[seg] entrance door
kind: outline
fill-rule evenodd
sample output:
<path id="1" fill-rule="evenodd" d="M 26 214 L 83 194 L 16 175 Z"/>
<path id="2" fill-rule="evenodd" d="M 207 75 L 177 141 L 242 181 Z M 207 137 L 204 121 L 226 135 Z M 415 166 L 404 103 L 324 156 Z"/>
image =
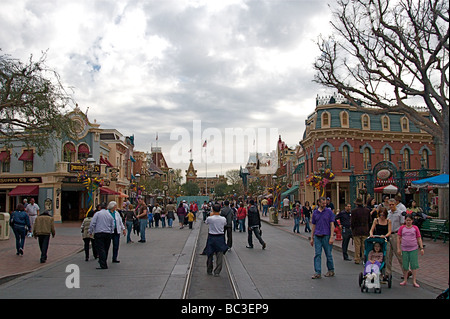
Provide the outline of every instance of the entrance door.
<path id="1" fill-rule="evenodd" d="M 62 191 L 61 206 L 61 215 L 62 221 L 78 221 L 79 219 L 79 208 L 80 210 L 79 204 L 80 192 L 78 191 Z"/>

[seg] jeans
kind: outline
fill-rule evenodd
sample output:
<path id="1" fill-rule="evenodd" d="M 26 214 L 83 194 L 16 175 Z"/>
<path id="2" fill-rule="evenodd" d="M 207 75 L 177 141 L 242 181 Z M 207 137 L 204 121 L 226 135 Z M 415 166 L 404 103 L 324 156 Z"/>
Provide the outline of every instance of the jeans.
<path id="1" fill-rule="evenodd" d="M 299 228 L 300 230 L 299 226 L 300 228 L 300 217 L 295 217 L 294 220 L 294 227 L 293 232 L 295 232 L 297 231 L 298 234 L 300 232 Z"/>
<path id="2" fill-rule="evenodd" d="M 95 244 L 94 238 L 83 238 L 84 243 L 85 259 L 88 260 L 89 258 L 89 244 L 91 244 L 92 248 L 93 255 L 96 260 L 98 257 L 97 248 Z"/>
<path id="3" fill-rule="evenodd" d="M 16 241 L 16 249 L 18 254 L 19 252 L 19 250 L 24 248 L 25 238 L 27 234 L 27 231 L 25 227 L 23 226 L 14 226 L 13 229 L 15 235 Z"/>
<path id="4" fill-rule="evenodd" d="M 314 269 L 316 274 L 321 275 L 321 260 L 322 248 L 323 248 L 327 260 L 326 264 L 328 269 L 328 271 L 334 271 L 334 267 L 332 255 L 332 248 L 333 246 L 329 244 L 330 236 L 331 235 L 318 236 L 314 235 L 314 246 L 315 250 L 314 263 Z"/>
<path id="5" fill-rule="evenodd" d="M 266 205 L 263 205 L 263 216 L 267 216 L 268 208 L 270 206 Z"/>
<path id="6" fill-rule="evenodd" d="M 239 230 L 240 232 L 244 232 L 246 231 L 245 228 L 245 219 L 240 219 L 239 221 L 238 219 L 239 226 Z"/>
<path id="7" fill-rule="evenodd" d="M 140 236 L 142 241 L 145 241 L 146 239 L 145 234 L 147 223 L 147 219 L 145 218 L 139 220 L 140 222 Z"/>
<path id="8" fill-rule="evenodd" d="M 161 220 L 162 228 L 165 228 L 166 226 L 166 218 L 165 217 L 161 217 Z"/>
<path id="9" fill-rule="evenodd" d="M 127 219 L 126 223 L 127 233 L 127 243 L 131 242 L 131 234 L 133 225 L 133 221 L 128 221 Z"/>
<path id="10" fill-rule="evenodd" d="M 172 227 L 173 223 L 173 218 L 169 218 L 167 219 L 168 223 L 168 227 Z"/>
<path id="11" fill-rule="evenodd" d="M 311 232 L 311 229 L 309 223 L 309 219 L 310 219 L 309 217 L 305 217 L 304 219 L 305 223 L 305 232 L 309 232 L 307 231 Z"/>

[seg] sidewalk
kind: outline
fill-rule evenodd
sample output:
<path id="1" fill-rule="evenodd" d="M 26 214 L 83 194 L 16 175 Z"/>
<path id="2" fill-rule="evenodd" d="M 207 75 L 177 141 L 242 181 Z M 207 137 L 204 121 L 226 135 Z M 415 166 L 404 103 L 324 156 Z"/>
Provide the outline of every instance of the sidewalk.
<path id="1" fill-rule="evenodd" d="M 448 241 L 444 244 L 442 239 L 438 239 L 435 243 L 431 238 L 426 237 L 422 239 L 425 246 L 425 252 L 423 257 L 419 255 L 419 259 L 418 282 L 439 289 L 444 290 L 449 287 L 449 243 Z M 291 233 L 296 236 L 299 236 L 309 241 L 310 233 L 304 233 L 305 225 L 300 224 L 300 233 L 293 233 L 294 222 L 293 218 L 286 219 L 278 218 L 278 224 L 271 223 L 268 216 L 261 216 L 262 221 Z M 401 274 L 402 272 L 400 266 L 394 259 L 392 268 L 394 272 Z M 334 244 L 334 248 L 342 252 L 342 241 L 339 240 L 335 240 Z M 353 240 L 351 240 L 349 244 L 348 251 L 349 255 L 353 258 L 354 252 Z M 281 214 L 278 215 L 280 218 Z"/>
<path id="2" fill-rule="evenodd" d="M 81 222 L 75 222 L 55 223 L 55 230 L 56 234 L 54 238 L 50 238 L 50 243 L 47 263 L 40 263 L 40 251 L 37 239 L 33 238 L 25 238 L 24 256 L 16 256 L 15 240 L 15 236 L 11 229 L 9 240 L 0 240 L 0 284 L 17 276 L 25 274 L 39 269 L 49 264 L 58 261 L 74 254 L 82 250 L 84 245 L 82 240 L 80 228 L 81 226 Z"/>

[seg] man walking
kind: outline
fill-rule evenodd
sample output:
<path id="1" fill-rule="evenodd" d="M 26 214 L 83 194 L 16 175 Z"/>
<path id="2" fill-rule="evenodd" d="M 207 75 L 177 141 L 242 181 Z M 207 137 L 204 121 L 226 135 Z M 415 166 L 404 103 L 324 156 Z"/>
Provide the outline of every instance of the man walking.
<path id="1" fill-rule="evenodd" d="M 312 223 L 312 227 L 310 243 L 315 248 L 314 265 L 315 273 L 312 277 L 312 279 L 321 279 L 321 261 L 322 247 L 324 251 L 327 261 L 328 272 L 326 273 L 325 277 L 331 277 L 335 275 L 334 270 L 334 265 L 332 255 L 332 250 L 334 239 L 333 235 L 334 233 L 334 225 L 335 217 L 331 209 L 326 207 L 326 197 L 320 197 L 318 201 L 319 207 L 315 210 L 314 210 L 311 222 Z"/>
<path id="2" fill-rule="evenodd" d="M 32 237 L 32 229 L 34 228 L 34 224 L 36 219 L 40 214 L 40 210 L 39 206 L 35 203 L 35 199 L 31 197 L 30 202 L 25 208 L 26 213 L 28 214 L 31 226 L 31 229 L 29 230 L 28 237 Z"/>
<path id="3" fill-rule="evenodd" d="M 351 261 L 351 260 L 348 255 L 348 247 L 351 237 L 352 239 L 351 220 L 351 204 L 347 203 L 344 210 L 342 210 L 335 218 L 337 222 L 337 220 L 341 221 L 339 226 L 341 230 L 343 240 L 342 241 L 342 245 L 343 259 L 347 261 Z"/>
<path id="4" fill-rule="evenodd" d="M 47 253 L 49 245 L 50 239 L 50 235 L 55 236 L 55 230 L 53 217 L 50 215 L 49 211 L 45 211 L 36 218 L 33 230 L 33 236 L 38 239 L 39 245 L 41 252 L 40 262 L 45 263 L 47 259 Z"/>
<path id="5" fill-rule="evenodd" d="M 253 234 L 254 233 L 256 237 L 262 246 L 262 250 L 266 248 L 266 244 L 263 240 L 261 236 L 261 229 L 260 231 L 261 223 L 259 213 L 257 208 L 255 205 L 254 200 L 250 200 L 250 205 L 248 209 L 248 246 L 245 247 L 252 249 L 253 247 L 253 242 L 252 238 Z"/>
<path id="6" fill-rule="evenodd" d="M 363 207 L 363 201 L 361 198 L 357 198 L 355 202 L 357 207 L 351 211 L 351 226 L 354 243 L 355 255 L 355 264 L 359 264 L 364 257 L 364 243 L 365 239 L 369 236 L 370 214 L 369 209 Z"/>
<path id="7" fill-rule="evenodd" d="M 142 243 L 146 243 L 146 238 L 145 233 L 148 220 L 148 216 L 147 215 L 148 209 L 143 197 L 139 194 L 138 201 L 138 206 L 136 210 L 137 212 L 136 214 L 139 221 L 140 232 L 140 236 L 141 238 L 138 242 Z"/>
<path id="8" fill-rule="evenodd" d="M 111 243 L 112 235 L 114 231 L 114 219 L 106 208 L 107 206 L 105 202 L 100 205 L 101 210 L 94 214 L 89 229 L 89 234 L 94 234 L 94 239 L 98 254 L 99 260 L 99 266 L 97 269 L 108 269 L 107 262 L 108 253 Z"/>
<path id="9" fill-rule="evenodd" d="M 209 225 L 208 236 L 207 243 L 204 251 L 207 256 L 207 274 L 212 275 L 213 273 L 213 268 L 214 268 L 214 276 L 219 276 L 222 268 L 223 260 L 223 256 L 225 252 L 229 249 L 225 242 L 225 238 L 224 229 L 227 224 L 227 221 L 225 217 L 221 216 L 220 208 L 220 204 L 213 205 L 213 210 L 210 216 L 206 219 L 205 223 Z M 213 267 L 213 259 L 214 255 L 216 255 L 216 267 Z"/>
<path id="10" fill-rule="evenodd" d="M 397 205 L 399 203 L 394 199 L 389 199 L 388 203 L 389 209 L 387 219 L 391 220 L 391 234 L 389 237 L 389 244 L 388 246 L 386 268 L 385 275 L 388 276 L 392 273 L 392 263 L 393 255 L 395 254 L 401 268 L 402 266 L 402 256 L 398 252 L 397 247 L 398 235 L 397 233 L 400 227 L 404 224 L 405 220 L 405 216 L 403 216 L 402 212 Z"/>
<path id="11" fill-rule="evenodd" d="M 229 206 L 229 202 L 227 199 L 224 203 L 224 207 L 222 209 L 220 213 L 220 215 L 226 218 L 227 223 L 225 227 L 225 229 L 227 240 L 227 245 L 231 250 L 232 246 L 232 233 L 233 215 L 233 211 L 231 207 Z"/>

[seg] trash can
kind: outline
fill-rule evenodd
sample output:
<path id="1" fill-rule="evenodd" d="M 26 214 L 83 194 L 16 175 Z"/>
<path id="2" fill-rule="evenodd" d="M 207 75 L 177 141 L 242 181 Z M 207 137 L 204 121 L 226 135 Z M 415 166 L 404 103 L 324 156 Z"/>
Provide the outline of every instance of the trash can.
<path id="1" fill-rule="evenodd" d="M 275 207 L 270 207 L 269 210 L 269 220 L 271 223 L 278 224 L 278 217 L 277 212 Z"/>
<path id="2" fill-rule="evenodd" d="M 0 240 L 8 240 L 10 236 L 10 225 L 9 227 L 10 214 L 8 213 L 0 213 Z"/>

